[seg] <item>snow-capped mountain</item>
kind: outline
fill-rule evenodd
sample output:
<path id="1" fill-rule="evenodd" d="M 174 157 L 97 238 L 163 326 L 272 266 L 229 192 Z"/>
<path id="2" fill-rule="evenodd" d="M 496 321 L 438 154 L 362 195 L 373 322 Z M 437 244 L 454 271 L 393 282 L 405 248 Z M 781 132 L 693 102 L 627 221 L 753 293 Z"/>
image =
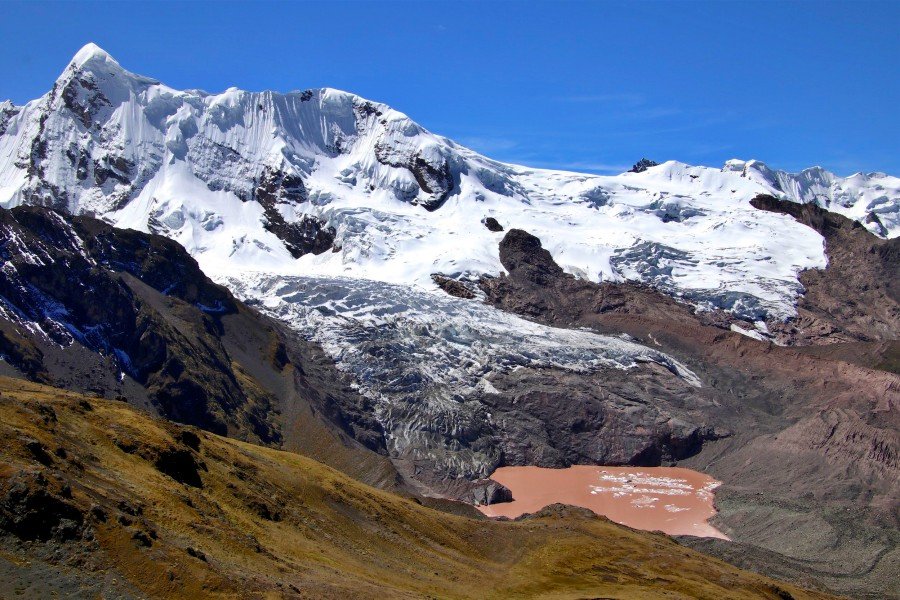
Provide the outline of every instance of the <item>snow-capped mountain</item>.
<path id="1" fill-rule="evenodd" d="M 845 178 L 838 177 L 821 167 L 812 167 L 795 174 L 773 169 L 758 160 L 745 161 L 731 160 L 726 162 L 723 171 L 739 172 L 742 176 L 762 185 L 769 194 L 782 199 L 802 203 L 814 203 L 823 208 L 863 223 L 869 231 L 883 238 L 893 238 L 900 234 L 897 203 L 900 192 L 900 179 L 876 172 L 866 174 L 857 173 Z"/>
<path id="2" fill-rule="evenodd" d="M 817 573 L 883 573 L 894 546 L 898 441 L 896 343 L 900 312 L 900 179 L 876 172 L 840 178 L 816 166 L 793 175 L 754 161 L 729 160 L 722 168 L 642 161 L 630 172 L 606 177 L 499 163 L 426 130 L 392 108 L 332 88 L 279 93 L 180 91 L 127 71 L 101 49 L 89 44 L 77 54 L 45 96 L 21 106 L 0 103 L 0 207 L 0 249 L 0 372 L 117 398 L 208 430 L 313 455 L 370 483 L 476 503 L 509 500 L 509 491 L 486 479 L 499 465 L 685 465 L 719 478 L 728 494 L 720 519 L 734 540 Z M 836 549 L 827 529 L 847 542 Z"/>
<path id="3" fill-rule="evenodd" d="M 485 217 L 536 234 L 564 270 L 591 280 L 635 280 L 649 283 L 701 306 L 724 308 L 750 320 L 794 315 L 799 270 L 826 265 L 821 236 L 786 216 L 755 210 L 748 201 L 760 193 L 816 204 L 859 220 L 876 235 L 895 238 L 900 232 L 900 179 L 877 173 L 840 178 L 817 167 L 794 175 L 770 169 L 758 161 L 730 161 L 721 169 L 667 162 L 640 173 L 600 176 L 534 169 L 496 162 L 427 131 L 396 110 L 342 91 L 322 89 L 283 94 L 229 89 L 217 95 L 197 90 L 180 91 L 127 71 L 99 47 L 89 44 L 79 51 L 47 94 L 23 106 L 0 104 L 0 206 L 9 207 L 25 203 L 55 206 L 73 213 L 90 213 L 118 226 L 161 233 L 182 243 L 212 277 L 255 271 L 287 275 L 343 276 L 433 288 L 432 273 L 461 277 L 502 272 L 496 246 L 502 234 L 482 226 Z"/>

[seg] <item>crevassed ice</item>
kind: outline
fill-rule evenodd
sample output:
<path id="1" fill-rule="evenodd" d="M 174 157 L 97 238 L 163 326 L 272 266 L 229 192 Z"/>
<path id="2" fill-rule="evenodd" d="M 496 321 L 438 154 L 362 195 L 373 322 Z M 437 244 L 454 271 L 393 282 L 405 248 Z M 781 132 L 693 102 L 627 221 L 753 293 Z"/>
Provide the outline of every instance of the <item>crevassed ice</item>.
<path id="1" fill-rule="evenodd" d="M 606 367 L 628 369 L 646 361 L 660 364 L 691 385 L 702 385 L 696 374 L 668 355 L 626 339 L 575 329 L 559 329 L 538 324 L 473 301 L 467 301 L 413 287 L 351 278 L 294 277 L 253 274 L 235 277 L 220 277 L 218 281 L 233 290 L 237 296 L 282 321 L 306 337 L 319 343 L 342 370 L 350 374 L 360 392 L 376 401 L 376 416 L 386 432 L 391 452 L 402 453 L 410 447 L 445 450 L 442 434 L 464 435 L 466 430 L 480 428 L 491 419 L 477 397 L 491 390 L 488 375 L 521 367 L 555 367 L 585 373 Z M 458 468 L 465 474 L 477 473 L 483 464 L 476 458 L 461 456 Z"/>

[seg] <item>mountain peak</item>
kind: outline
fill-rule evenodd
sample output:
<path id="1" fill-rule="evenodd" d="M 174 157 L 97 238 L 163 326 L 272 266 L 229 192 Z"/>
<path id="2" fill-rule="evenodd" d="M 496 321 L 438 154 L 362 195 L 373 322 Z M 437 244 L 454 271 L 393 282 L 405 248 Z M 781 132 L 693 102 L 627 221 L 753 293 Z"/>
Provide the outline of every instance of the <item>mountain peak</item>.
<path id="1" fill-rule="evenodd" d="M 81 92 L 69 91 L 70 96 L 68 100 L 70 103 L 84 94 L 94 99 L 81 98 L 89 104 L 102 97 L 105 104 L 112 103 L 116 105 L 120 102 L 127 100 L 130 91 L 134 91 L 160 82 L 130 72 L 121 66 L 111 55 L 94 43 L 88 43 L 77 52 L 57 79 L 54 89 L 63 90 L 67 89 L 76 81 L 76 87 L 87 87 Z M 81 110 L 89 110 L 88 105 L 83 105 Z"/>
<path id="2" fill-rule="evenodd" d="M 111 63 L 116 66 L 120 64 L 108 53 L 93 42 L 89 42 L 80 49 L 70 61 L 69 66 L 79 69 L 89 62 L 95 61 L 98 62 Z"/>

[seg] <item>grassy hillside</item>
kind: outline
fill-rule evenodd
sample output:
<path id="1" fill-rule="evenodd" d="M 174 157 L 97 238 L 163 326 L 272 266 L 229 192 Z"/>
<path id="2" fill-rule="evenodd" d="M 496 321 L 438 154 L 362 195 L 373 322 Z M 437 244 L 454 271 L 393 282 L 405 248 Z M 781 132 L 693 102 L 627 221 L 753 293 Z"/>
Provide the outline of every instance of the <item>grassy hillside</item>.
<path id="1" fill-rule="evenodd" d="M 311 459 L 222 437 L 156 419 L 125 404 L 80 395 L 15 379 L 0 378 L 0 553 L 0 597 L 68 596 L 266 598 L 504 598 L 527 597 L 558 598 L 823 598 L 739 569 L 680 546 L 661 535 L 632 531 L 576 509 L 556 507 L 521 522 L 493 522 L 450 515 L 360 483 Z"/>

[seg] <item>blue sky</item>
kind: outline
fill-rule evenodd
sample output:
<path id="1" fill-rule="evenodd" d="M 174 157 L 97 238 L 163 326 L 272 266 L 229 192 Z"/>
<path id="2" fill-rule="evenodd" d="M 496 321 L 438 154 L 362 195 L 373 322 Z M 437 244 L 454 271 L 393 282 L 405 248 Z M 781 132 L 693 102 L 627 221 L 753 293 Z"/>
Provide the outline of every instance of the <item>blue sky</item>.
<path id="1" fill-rule="evenodd" d="M 129 70 L 156 78 L 176 88 L 279 90 L 332 86 L 392 105 L 428 128 L 498 159 L 536 166 L 606 173 L 621 170 L 643 156 L 716 166 L 733 157 L 762 159 L 774 167 L 795 170 L 818 163 L 841 174 L 878 170 L 900 175 L 900 2 L 810 2 L 590 2 L 463 2 L 127 3 L 4 3 L 0 34 L 0 96 L 21 103 L 45 93 L 73 54 L 87 41 L 95 41 Z"/>

